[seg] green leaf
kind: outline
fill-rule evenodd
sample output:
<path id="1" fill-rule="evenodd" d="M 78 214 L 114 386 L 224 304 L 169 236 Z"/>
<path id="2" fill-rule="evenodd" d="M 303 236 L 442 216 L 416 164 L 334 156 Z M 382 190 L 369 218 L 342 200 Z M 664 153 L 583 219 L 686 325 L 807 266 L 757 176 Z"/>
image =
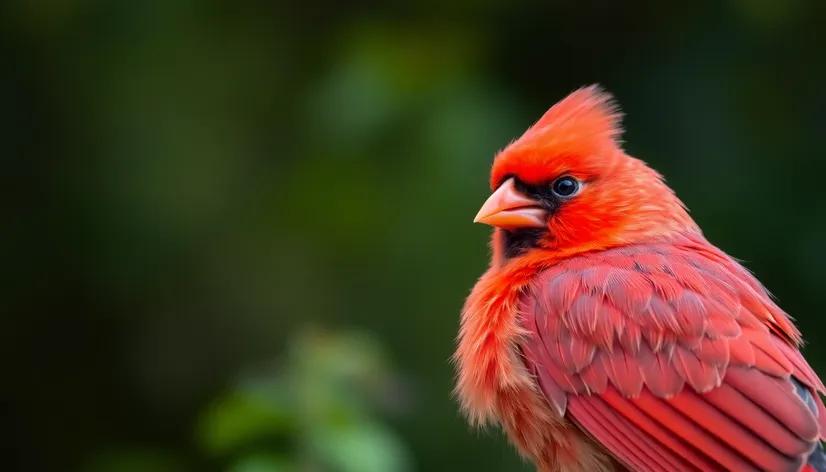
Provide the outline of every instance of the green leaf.
<path id="1" fill-rule="evenodd" d="M 247 395 L 240 393 L 233 393 L 212 406 L 203 416 L 199 427 L 198 434 L 201 445 L 208 451 L 219 454 L 224 454 L 254 439 L 273 434 L 288 432 L 294 428 L 294 421 L 290 413 L 290 408 L 286 399 L 282 402 L 270 401 L 260 395 Z"/>
<path id="2" fill-rule="evenodd" d="M 396 437 L 390 431 L 378 424 L 367 422 L 351 424 L 344 428 L 334 428 L 316 431 L 313 440 L 313 445 L 320 457 L 337 471 L 344 472 L 404 472 L 412 469 L 411 457 Z"/>
<path id="3" fill-rule="evenodd" d="M 294 463 L 287 458 L 279 455 L 267 454 L 256 454 L 245 457 L 229 469 L 229 472 L 294 472 L 298 469 Z"/>

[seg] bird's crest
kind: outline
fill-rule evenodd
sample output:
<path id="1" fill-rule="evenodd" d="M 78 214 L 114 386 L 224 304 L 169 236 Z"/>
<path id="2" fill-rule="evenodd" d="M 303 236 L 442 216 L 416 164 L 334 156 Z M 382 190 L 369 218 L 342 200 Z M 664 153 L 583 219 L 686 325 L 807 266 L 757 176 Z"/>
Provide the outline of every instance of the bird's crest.
<path id="1" fill-rule="evenodd" d="M 563 131 L 587 139 L 608 140 L 614 144 L 620 137 L 622 133 L 621 123 L 622 113 L 612 95 L 596 84 L 576 90 L 550 108 L 527 132 L 540 134 L 544 132 Z"/>
<path id="2" fill-rule="evenodd" d="M 497 155 L 491 177 L 491 184 L 495 189 L 504 177 L 519 169 L 520 178 L 532 183 L 538 183 L 553 177 L 554 170 L 562 164 L 575 162 L 586 169 L 595 166 L 604 166 L 611 153 L 620 147 L 622 130 L 621 123 L 622 113 L 610 93 L 603 91 L 599 85 L 592 85 L 575 91 L 554 105 L 526 132 Z"/>

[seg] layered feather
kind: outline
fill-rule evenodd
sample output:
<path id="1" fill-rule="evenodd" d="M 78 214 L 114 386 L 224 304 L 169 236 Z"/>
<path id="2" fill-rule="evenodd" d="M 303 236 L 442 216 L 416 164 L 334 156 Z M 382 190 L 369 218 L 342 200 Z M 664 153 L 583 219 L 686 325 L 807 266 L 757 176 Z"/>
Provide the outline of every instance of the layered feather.
<path id="1" fill-rule="evenodd" d="M 629 246 L 567 259 L 539 273 L 524 296 L 518 311 L 522 314 L 521 325 L 529 333 L 520 344 L 526 362 L 546 398 L 560 416 L 567 417 L 630 469 L 641 472 L 722 471 L 799 471 L 826 428 L 826 418 L 817 415 L 796 392 L 793 378 L 812 394 L 809 398 L 823 409 L 819 395 L 825 388 L 797 349 L 799 333 L 746 269 L 700 239 L 685 238 L 675 242 Z"/>
<path id="2" fill-rule="evenodd" d="M 826 424 L 826 410 L 820 398 L 823 385 L 799 352 L 800 334 L 785 313 L 776 306 L 760 283 L 743 267 L 706 241 L 684 206 L 655 170 L 620 149 L 620 112 L 610 95 L 595 87 L 579 89 L 552 107 L 536 124 L 496 156 L 491 173 L 492 189 L 509 177 L 534 186 L 548 185 L 564 174 L 583 182 L 581 193 L 555 206 L 535 246 L 511 258 L 506 250 L 507 239 L 501 228 L 493 232 L 491 266 L 474 288 L 463 309 L 455 360 L 458 372 L 456 392 L 468 417 L 476 424 L 500 423 L 521 453 L 531 458 L 542 472 L 611 472 L 625 470 L 648 472 L 785 470 L 826 471 L 826 457 L 820 444 Z"/>

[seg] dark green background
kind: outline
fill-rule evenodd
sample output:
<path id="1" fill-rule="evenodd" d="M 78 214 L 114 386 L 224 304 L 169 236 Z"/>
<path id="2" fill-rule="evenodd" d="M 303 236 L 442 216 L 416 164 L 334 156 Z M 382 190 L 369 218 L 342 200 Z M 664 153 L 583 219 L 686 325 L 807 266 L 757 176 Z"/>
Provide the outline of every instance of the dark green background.
<path id="1" fill-rule="evenodd" d="M 5 470 L 227 470 L 249 451 L 282 451 L 287 460 L 315 455 L 294 445 L 313 422 L 221 453 L 199 439 L 204 410 L 221 402 L 245 373 L 284 358 L 288 341 L 308 323 L 336 333 L 354 330 L 375 335 L 398 382 L 388 398 L 406 400 L 397 413 L 371 412 L 409 451 L 408 471 L 526 471 L 500 434 L 469 432 L 450 396 L 453 372 L 450 362 L 461 302 L 486 266 L 488 229 L 470 222 L 488 193 L 487 175 L 493 155 L 572 89 L 598 81 L 615 94 L 626 113 L 626 149 L 661 170 L 713 242 L 748 264 L 798 322 L 810 344 L 806 357 L 824 373 L 823 281 L 826 269 L 824 194 L 826 102 L 826 4 L 801 0 L 694 2 L 593 1 L 369 2 L 174 1 L 9 0 L 0 7 L 0 104 L 3 283 L 0 287 L 0 408 L 5 437 L 0 465 Z M 261 463 L 257 471 L 283 470 Z M 338 469 L 301 466 L 302 471 Z"/>

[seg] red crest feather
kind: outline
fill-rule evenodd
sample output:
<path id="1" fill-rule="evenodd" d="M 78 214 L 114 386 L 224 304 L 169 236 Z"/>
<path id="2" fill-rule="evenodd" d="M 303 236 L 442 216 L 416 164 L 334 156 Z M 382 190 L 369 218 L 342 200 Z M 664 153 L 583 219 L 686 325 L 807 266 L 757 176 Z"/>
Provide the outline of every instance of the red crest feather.
<path id="1" fill-rule="evenodd" d="M 622 129 L 621 122 L 622 114 L 612 95 L 604 91 L 596 84 L 575 91 L 553 106 L 530 128 L 519 138 L 502 151 L 496 158 L 491 176 L 491 187 L 496 188 L 506 176 L 518 173 L 522 180 L 529 183 L 539 183 L 549 180 L 566 171 L 572 164 L 587 173 L 590 168 L 594 173 L 612 162 L 611 156 L 620 150 Z"/>

